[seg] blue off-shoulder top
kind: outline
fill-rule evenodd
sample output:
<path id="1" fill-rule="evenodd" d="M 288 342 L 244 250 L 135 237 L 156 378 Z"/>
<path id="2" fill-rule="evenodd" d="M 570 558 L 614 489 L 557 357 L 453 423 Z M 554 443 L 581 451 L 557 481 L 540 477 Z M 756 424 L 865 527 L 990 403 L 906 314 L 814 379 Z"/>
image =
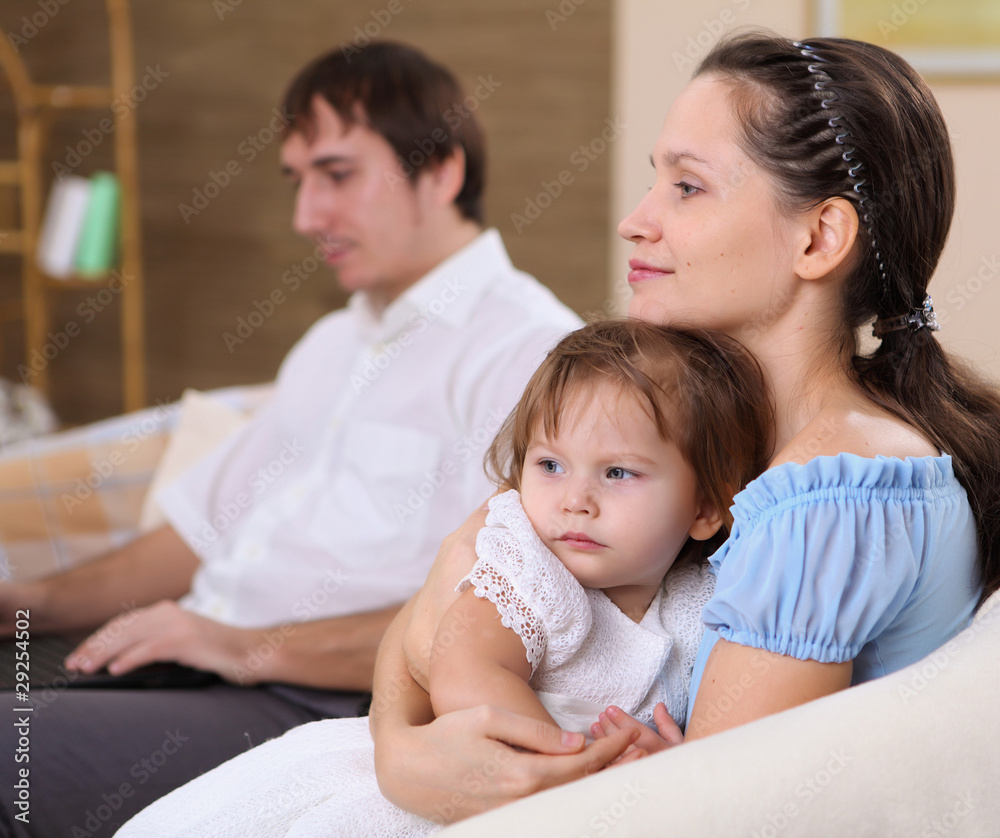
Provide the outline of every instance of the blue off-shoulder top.
<path id="1" fill-rule="evenodd" d="M 950 456 L 899 459 L 880 456 L 870 458 L 844 453 L 814 458 L 804 464 L 788 462 L 764 472 L 734 499 L 732 535 L 710 559 L 718 577 L 715 592 L 703 611 L 706 630 L 694 668 L 689 706 L 690 713 L 709 652 L 720 637 L 744 645 L 798 658 L 829 662 L 854 661 L 852 683 L 861 683 L 905 667 L 933 652 L 969 624 L 982 590 L 976 569 L 977 541 L 975 520 L 964 487 L 956 480 Z"/>

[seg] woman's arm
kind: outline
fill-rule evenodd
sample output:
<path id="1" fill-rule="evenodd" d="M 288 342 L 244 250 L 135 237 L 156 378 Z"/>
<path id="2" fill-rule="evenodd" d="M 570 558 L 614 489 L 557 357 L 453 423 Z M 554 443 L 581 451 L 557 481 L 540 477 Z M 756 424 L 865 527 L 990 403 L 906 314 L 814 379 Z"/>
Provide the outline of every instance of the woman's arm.
<path id="1" fill-rule="evenodd" d="M 503 625 L 499 613 L 491 601 L 479 598 L 471 588 L 463 593 L 444 616 L 436 637 L 430 663 L 430 695 L 435 716 L 487 704 L 553 725 L 554 721 L 529 685 L 531 670 L 522 640 L 515 631 Z"/>
<path id="2" fill-rule="evenodd" d="M 821 663 L 810 660 L 802 660 L 757 649 L 720 639 L 715 645 L 706 663 L 685 737 L 687 741 L 704 737 L 822 697 L 850 686 L 853 666 L 850 661 L 843 663 Z"/>
<path id="3" fill-rule="evenodd" d="M 430 698 L 412 677 L 403 646 L 404 635 L 411 624 L 430 625 L 426 613 L 415 615 L 420 598 L 431 612 L 435 602 L 456 598 L 450 592 L 474 564 L 474 538 L 471 561 L 468 555 L 449 555 L 449 549 L 461 550 L 462 540 L 454 536 L 444 546 L 425 589 L 402 609 L 385 634 L 376 662 L 374 690 L 370 724 L 375 746 L 375 764 L 380 789 L 389 800 L 418 815 L 440 822 L 452 822 L 513 801 L 543 789 L 562 784 L 596 772 L 617 758 L 635 738 L 635 731 L 626 729 L 585 748 L 582 734 L 564 732 L 550 724 L 486 706 L 454 712 L 434 719 Z M 450 578 L 448 593 L 430 589 L 432 579 Z M 432 641 L 422 647 L 428 662 Z M 456 568 L 465 564 L 465 570 L 455 577 Z"/>

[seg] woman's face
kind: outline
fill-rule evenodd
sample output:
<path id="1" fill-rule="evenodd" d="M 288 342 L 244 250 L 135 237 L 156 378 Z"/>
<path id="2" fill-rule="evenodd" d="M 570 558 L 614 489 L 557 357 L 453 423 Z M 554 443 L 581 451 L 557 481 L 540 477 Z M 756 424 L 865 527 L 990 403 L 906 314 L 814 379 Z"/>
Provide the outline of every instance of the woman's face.
<path id="1" fill-rule="evenodd" d="M 801 234 L 793 221 L 778 211 L 773 183 L 737 144 L 739 127 L 729 99 L 730 86 L 711 76 L 702 76 L 692 81 L 671 106 L 651 157 L 656 176 L 652 187 L 633 212 L 619 224 L 619 234 L 635 243 L 628 279 L 633 292 L 628 315 L 666 325 L 684 325 L 717 329 L 745 341 L 779 318 L 791 299 L 793 237 Z"/>

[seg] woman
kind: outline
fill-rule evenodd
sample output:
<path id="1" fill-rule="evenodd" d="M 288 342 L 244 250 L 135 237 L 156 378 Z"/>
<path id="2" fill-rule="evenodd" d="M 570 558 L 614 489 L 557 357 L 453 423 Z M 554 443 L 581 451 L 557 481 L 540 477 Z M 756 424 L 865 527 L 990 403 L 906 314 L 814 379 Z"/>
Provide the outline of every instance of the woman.
<path id="1" fill-rule="evenodd" d="M 808 701 L 906 666 L 939 646 L 966 626 L 981 596 L 996 589 L 1000 572 L 1000 397 L 945 356 L 933 333 L 937 328 L 927 286 L 946 240 L 954 205 L 953 165 L 944 121 L 926 85 L 901 58 L 871 45 L 829 38 L 800 43 L 752 34 L 727 40 L 713 50 L 670 110 L 654 151 L 655 183 L 618 231 L 635 244 L 629 279 L 634 294 L 629 314 L 659 323 L 717 329 L 742 340 L 761 360 L 776 405 L 775 456 L 768 471 L 737 499 L 732 537 L 713 559 L 718 571 L 717 591 L 705 611 L 707 633 L 695 671 L 687 739 L 702 737 Z M 598 770 L 618 757 L 639 734 L 632 721 L 613 710 L 601 720 L 604 737 L 585 749 L 579 736 L 485 708 L 433 718 L 413 679 L 422 678 L 436 623 L 474 559 L 472 544 L 483 519 L 482 510 L 446 543 L 425 588 L 392 624 L 377 667 L 372 723 L 380 785 L 389 799 L 426 817 L 451 821 Z M 872 320 L 879 345 L 869 355 L 858 352 L 858 328 Z"/>

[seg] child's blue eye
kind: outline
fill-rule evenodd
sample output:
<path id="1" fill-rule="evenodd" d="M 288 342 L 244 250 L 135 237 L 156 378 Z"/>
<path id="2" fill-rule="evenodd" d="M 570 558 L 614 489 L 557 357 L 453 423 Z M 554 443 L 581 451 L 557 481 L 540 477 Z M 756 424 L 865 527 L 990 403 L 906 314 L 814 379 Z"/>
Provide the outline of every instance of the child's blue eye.
<path id="1" fill-rule="evenodd" d="M 623 480 L 636 475 L 632 472 L 622 467 L 612 467 L 607 470 L 607 477 L 612 480 Z"/>
<path id="2" fill-rule="evenodd" d="M 562 471 L 560 464 L 553 460 L 548 459 L 540 460 L 540 464 L 544 473 L 549 474 L 556 474 Z"/>

